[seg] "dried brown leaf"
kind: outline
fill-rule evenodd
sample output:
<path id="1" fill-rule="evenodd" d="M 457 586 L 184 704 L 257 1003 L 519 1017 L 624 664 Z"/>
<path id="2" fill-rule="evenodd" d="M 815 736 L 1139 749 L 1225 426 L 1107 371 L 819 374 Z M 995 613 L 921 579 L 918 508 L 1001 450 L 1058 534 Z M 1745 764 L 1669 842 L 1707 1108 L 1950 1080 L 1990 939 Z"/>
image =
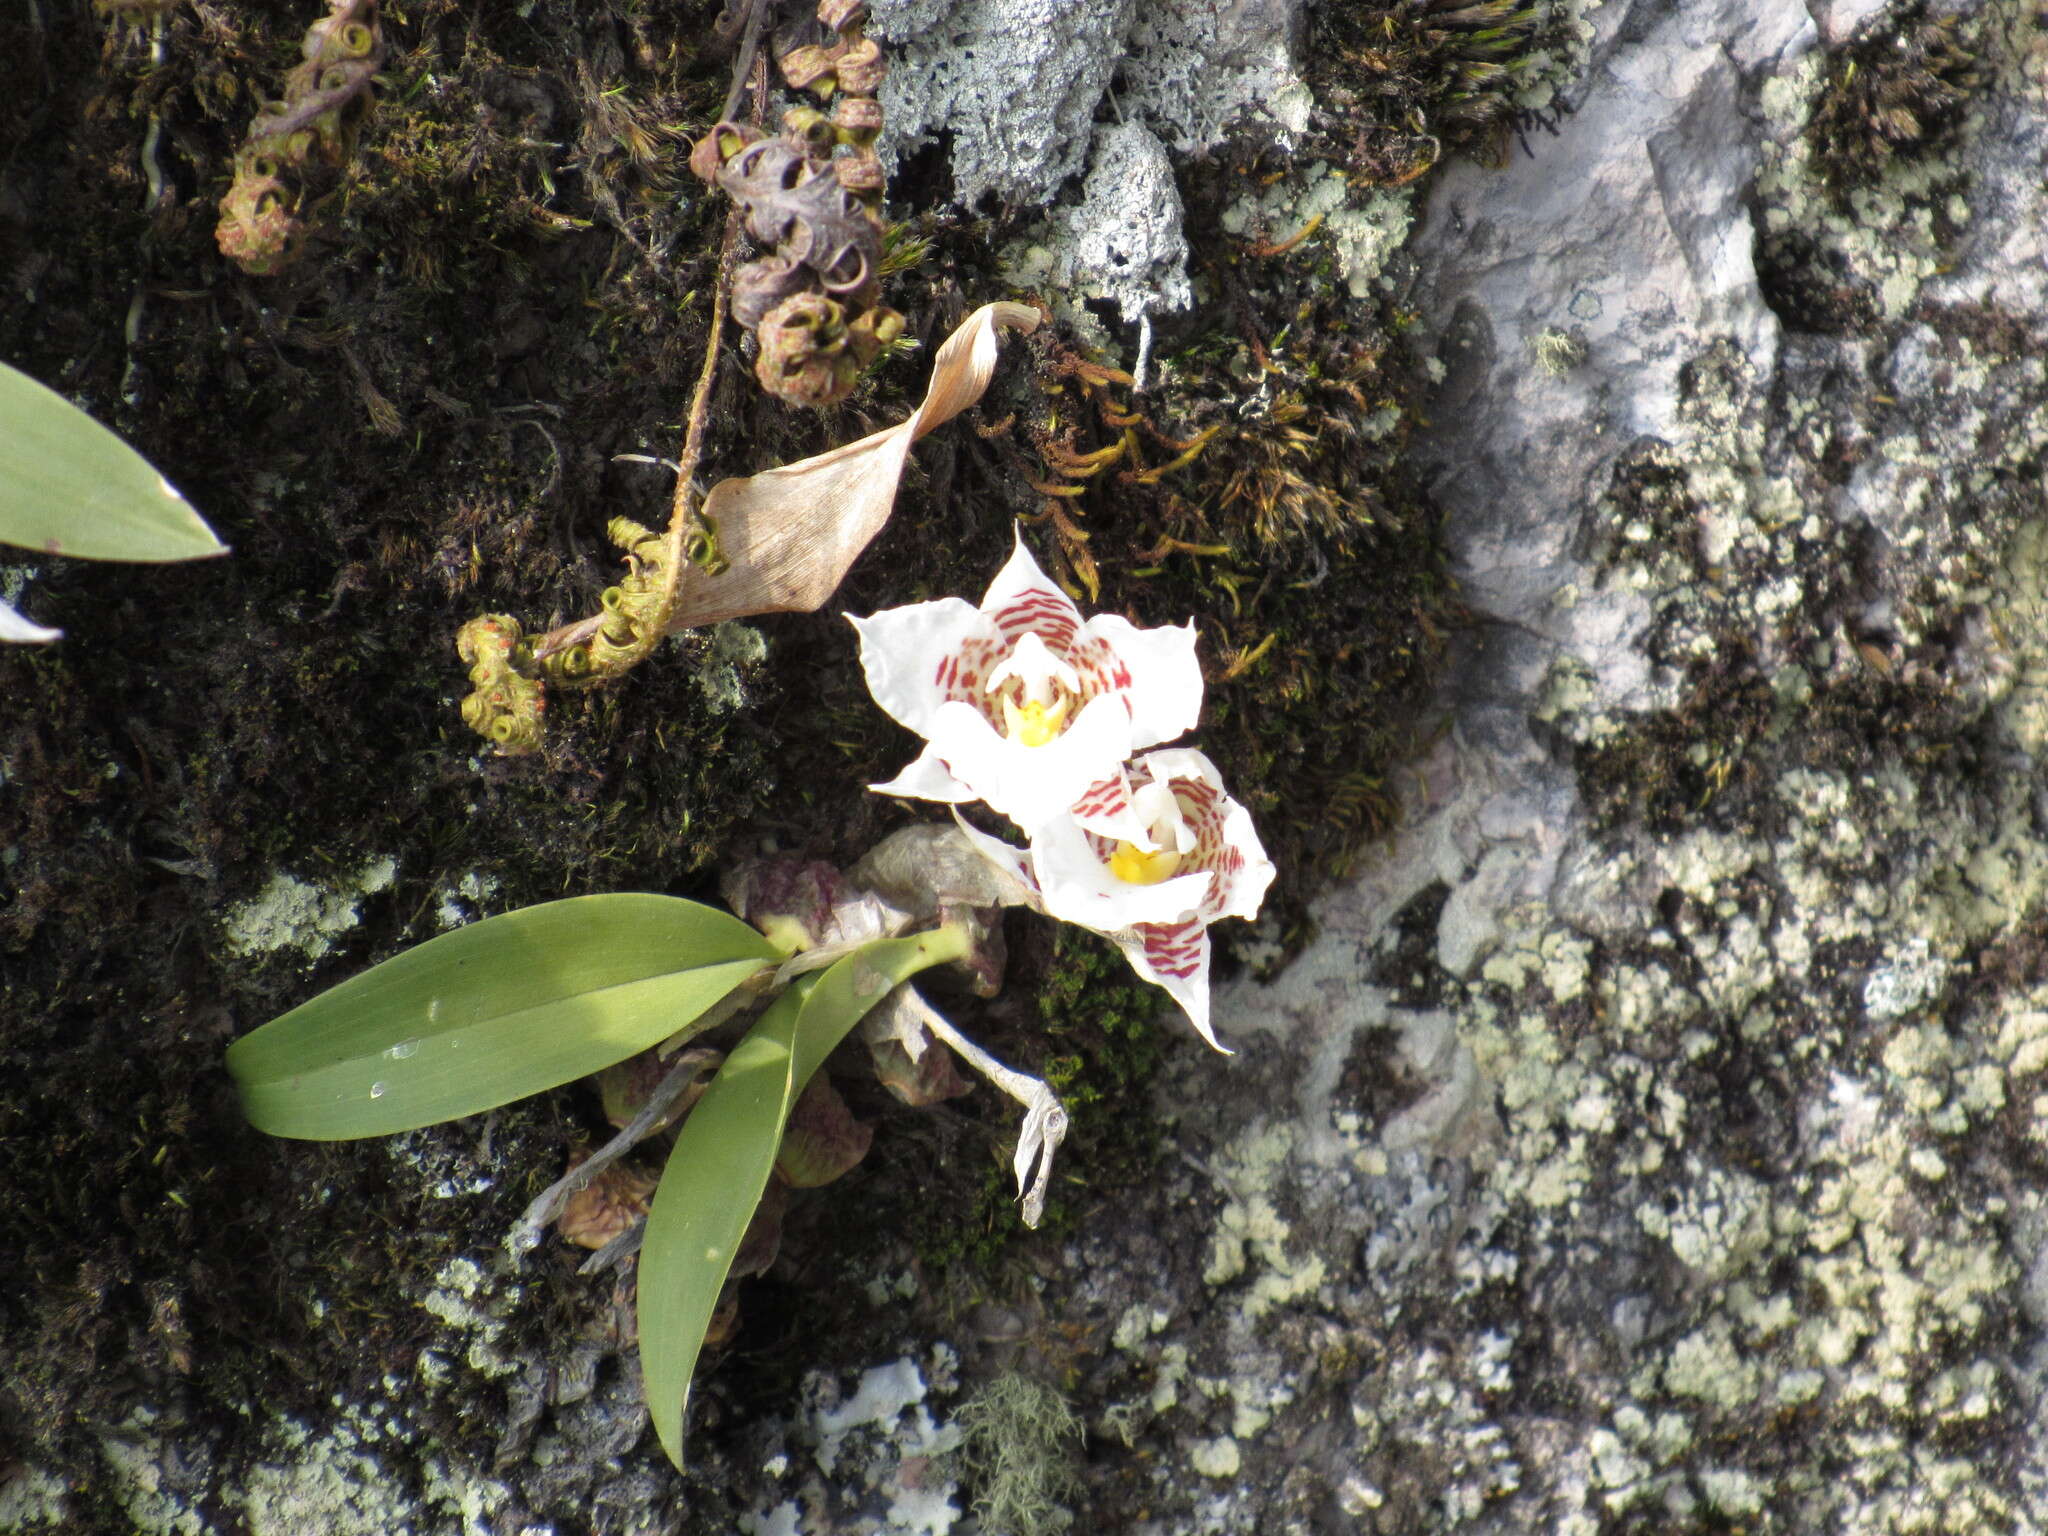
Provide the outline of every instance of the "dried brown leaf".
<path id="1" fill-rule="evenodd" d="M 702 511 L 717 526 L 720 551 L 730 568 L 715 577 L 694 566 L 683 573 L 669 628 L 678 631 L 760 613 L 815 611 L 829 599 L 852 564 L 887 521 L 911 444 L 979 400 L 992 377 L 1003 326 L 1028 333 L 1038 327 L 1039 313 L 1028 306 L 1000 301 L 974 310 L 937 351 L 926 399 L 906 421 L 835 450 L 749 477 L 728 478 L 711 489 Z"/>
<path id="2" fill-rule="evenodd" d="M 970 1092 L 971 1086 L 956 1069 L 951 1051 L 941 1048 L 929 1025 L 932 1020 L 944 1021 L 914 987 L 907 983 L 896 988 L 861 1021 L 860 1034 L 873 1059 L 878 1079 L 898 1100 L 912 1107 L 922 1107 Z"/>
<path id="3" fill-rule="evenodd" d="M 571 1195 L 557 1220 L 557 1230 L 566 1241 L 593 1250 L 602 1248 L 646 1215 L 657 1183 L 657 1175 L 628 1162 L 617 1162 L 603 1169 L 589 1185 Z"/>
<path id="4" fill-rule="evenodd" d="M 655 1092 L 678 1069 L 687 1065 L 695 1068 L 697 1080 L 684 1087 L 669 1109 L 643 1129 L 649 1136 L 680 1122 L 708 1086 L 709 1077 L 723 1061 L 722 1052 L 699 1047 L 673 1059 L 663 1059 L 658 1050 L 651 1048 L 601 1071 L 596 1078 L 606 1119 L 618 1130 L 632 1122 Z"/>

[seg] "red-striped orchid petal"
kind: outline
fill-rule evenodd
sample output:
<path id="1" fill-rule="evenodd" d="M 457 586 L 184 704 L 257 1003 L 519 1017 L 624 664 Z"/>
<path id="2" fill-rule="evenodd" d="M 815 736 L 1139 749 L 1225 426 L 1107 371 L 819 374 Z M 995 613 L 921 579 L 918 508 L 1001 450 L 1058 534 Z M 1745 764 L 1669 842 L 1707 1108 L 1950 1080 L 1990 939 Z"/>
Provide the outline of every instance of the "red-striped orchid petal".
<path id="1" fill-rule="evenodd" d="M 1224 1054 L 1234 1054 L 1217 1039 L 1211 1026 L 1209 984 L 1211 945 L 1205 922 L 1191 918 L 1172 924 L 1148 924 L 1111 935 L 1138 975 L 1166 990 L 1182 1008 L 1210 1047 Z"/>
<path id="2" fill-rule="evenodd" d="M 1013 553 L 976 609 L 949 598 L 854 618 L 871 689 L 886 711 L 930 742 L 923 757 L 877 791 L 957 803 L 979 798 L 1026 829 L 1059 816 L 1117 773 L 1132 751 L 1176 737 L 1194 725 L 1203 686 L 1192 626 L 1146 630 L 1112 614 L 1088 618 L 1041 571 L 1018 535 Z M 1135 828 L 1106 811 L 1090 818 L 1106 835 L 1125 835 Z"/>

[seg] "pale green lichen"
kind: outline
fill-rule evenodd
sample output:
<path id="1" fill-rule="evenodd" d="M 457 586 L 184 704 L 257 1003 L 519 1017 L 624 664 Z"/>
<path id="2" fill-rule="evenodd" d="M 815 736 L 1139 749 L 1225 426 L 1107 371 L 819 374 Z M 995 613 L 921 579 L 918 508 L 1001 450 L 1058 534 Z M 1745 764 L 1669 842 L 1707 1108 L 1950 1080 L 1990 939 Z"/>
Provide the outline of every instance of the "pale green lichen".
<path id="1" fill-rule="evenodd" d="M 481 1264 L 464 1256 L 449 1260 L 436 1275 L 433 1287 L 417 1303 L 452 1331 L 451 1347 L 460 1349 L 470 1369 L 486 1377 L 508 1376 L 519 1369 L 519 1362 L 506 1353 L 507 1318 L 518 1300 L 518 1286 L 497 1284 Z"/>
<path id="2" fill-rule="evenodd" d="M 1325 1275 L 1323 1258 L 1313 1253 L 1298 1255 L 1289 1252 L 1290 1229 L 1267 1194 L 1293 1148 L 1294 1134 L 1290 1127 L 1275 1125 L 1249 1131 L 1220 1156 L 1218 1172 L 1232 1194 L 1225 1204 L 1212 1231 L 1203 1278 L 1210 1286 L 1224 1286 L 1251 1273 L 1252 1282 L 1240 1305 L 1246 1319 L 1260 1319 L 1277 1306 L 1314 1293 Z"/>
<path id="3" fill-rule="evenodd" d="M 280 870 L 258 895 L 229 909 L 222 919 L 222 938 L 231 952 L 246 957 L 266 956 L 293 949 L 310 961 L 330 954 L 336 939 L 361 921 L 361 898 L 388 889 L 397 876 L 396 860 L 385 856 L 371 859 L 352 874 L 316 886 Z"/>
<path id="4" fill-rule="evenodd" d="M 1656 1181 L 1635 1216 L 1706 1289 L 1691 1325 L 1643 1355 L 1610 1422 L 1585 1440 L 1587 1492 L 1612 1511 L 1644 1501 L 1740 1521 L 1779 1506 L 1803 1527 L 1873 1532 L 1964 1528 L 2009 1516 L 2004 1495 L 1925 1449 L 1929 1438 L 1990 1422 L 2010 1407 L 1993 1329 L 1998 1305 L 2021 1281 L 2003 1238 L 2006 1198 L 1949 1196 L 1965 1141 L 1994 1125 L 2016 1091 L 2035 1103 L 2048 1057 L 2048 997 L 2037 989 L 1956 1009 L 1951 979 L 1972 955 L 2016 932 L 2048 906 L 2048 853 L 2024 774 L 1951 788 L 1886 760 L 1863 767 L 1793 767 L 1772 782 L 1773 830 L 1698 825 L 1669 836 L 1617 878 L 1684 894 L 1675 917 L 1626 954 L 1601 957 L 1584 984 L 1600 1027 L 1571 1027 L 1560 1016 L 1579 966 L 1557 967 L 1587 939 L 1539 908 L 1512 913 L 1458 1007 L 1461 1033 L 1494 1086 L 1508 1146 L 1491 1171 L 1493 1195 L 1546 1230 L 1608 1170 Z M 1795 1162 L 1769 1184 L 1703 1156 L 1692 1127 L 1712 1106 L 1689 1105 L 1668 1070 L 1625 1048 L 1633 1040 L 1692 1059 L 1722 1050 L 1732 1030 L 1782 1072 L 1815 1057 L 1834 1063 L 1802 1116 Z M 1990 604 L 1998 660 L 1979 681 L 2015 747 L 2038 751 L 2047 736 L 2040 681 L 2048 655 L 2042 528 L 2028 525 L 2012 537 L 2004 586 L 1973 598 Z M 1733 1464 L 1686 1470 L 1695 1425 L 1764 1423 L 1779 1404 L 1856 1429 L 1854 1493 L 1802 1466 L 1781 1474 Z M 1735 512 L 1727 536 L 1765 552 L 1804 526 L 1754 518 L 1761 465 L 1722 450 L 1733 479 L 1704 477 Z M 1645 546 L 1646 589 L 1710 639 L 1722 619 L 1687 606 L 1695 581 L 1686 558 Z M 1848 1015 L 1802 1001 L 1816 956 L 1876 945 L 1854 979 Z M 1814 680 L 1857 663 L 1823 655 L 1789 696 L 1804 705 Z M 1590 690 L 1553 698 L 1567 733 Z M 2032 453 L 2039 430 L 2030 424 L 2007 452 Z M 1871 1038 L 1867 1056 L 1844 1053 L 1851 1030 Z M 2032 1212 L 2044 1197 L 2025 1188 L 2015 1195 Z M 1761 591 L 1748 615 L 1778 611 Z"/>
<path id="5" fill-rule="evenodd" d="M 1605 0 L 1554 0 L 1545 6 L 1544 47 L 1519 60 L 1515 104 L 1521 110 L 1540 113 L 1556 108 L 1560 94 L 1584 77 L 1596 31 L 1593 16 Z"/>
<path id="6" fill-rule="evenodd" d="M 766 660 L 769 643 L 760 630 L 732 620 L 712 627 L 708 648 L 693 673 L 693 680 L 708 710 L 714 715 L 730 714 L 740 709 L 747 699 L 747 682 Z"/>
<path id="7" fill-rule="evenodd" d="M 136 1536 L 209 1536 L 210 1528 L 201 1511 L 166 1485 L 164 1469 L 168 1456 L 167 1435 L 155 1410 L 137 1407 L 124 1421 L 101 1436 L 99 1448 L 107 1479 L 102 1490 L 117 1501 L 133 1525 Z"/>
<path id="8" fill-rule="evenodd" d="M 1854 409 L 1868 412 L 1867 437 L 1842 437 L 1841 401 L 1767 397 L 1745 361 L 1721 347 L 1693 360 L 1679 430 L 1649 450 L 1594 508 L 1605 588 L 1638 594 L 1652 618 L 1652 685 L 1622 709 L 1592 665 L 1567 655 L 1551 665 L 1536 712 L 1557 738 L 1633 769 L 1643 697 L 1690 733 L 1660 747 L 1695 773 L 1700 798 L 1663 804 L 1660 833 L 1628 822 L 1569 878 L 1559 910 L 1531 904 L 1458 925 L 1457 964 L 1439 1002 L 1488 1081 L 1500 1137 L 1473 1166 L 1472 1223 L 1514 1222 L 1513 1252 L 1465 1244 L 1451 1263 L 1459 1287 L 1516 1297 L 1532 1255 L 1572 1251 L 1620 1200 L 1677 1283 L 1643 1283 L 1657 1331 L 1637 1334 L 1630 1295 L 1612 1299 L 1625 1367 L 1580 1385 L 1604 1410 L 1551 1481 L 1584 1501 L 1545 1526 L 1591 1534 L 1610 1516 L 1747 1525 L 1776 1510 L 1789 1528 L 1868 1533 L 2011 1528 L 2014 1473 L 1963 1475 L 1979 1443 L 2002 1444 L 2019 1406 L 2008 1371 L 2013 1297 L 2048 1316 L 2048 1200 L 1998 1148 L 2048 1148 L 2048 989 L 2008 979 L 2032 955 L 2048 900 L 2048 847 L 2036 806 L 2039 764 L 2048 754 L 2048 522 L 2012 484 L 2033 484 L 2048 435 L 2042 359 L 1938 329 L 1938 319 L 1913 328 Z M 1881 323 L 1932 270 L 1931 227 L 1905 206 L 1935 184 L 1935 166 L 1888 174 L 1879 195 L 1905 212 L 1866 207 L 1849 266 Z M 1353 1405 L 1363 1427 L 1421 1443 L 1431 1406 L 1403 1387 L 1404 1363 Z M 1433 1361 L 1452 1397 L 1488 1382 L 1475 1332 Z M 1761 185 L 1766 217 L 1806 172 L 1796 145 L 1775 154 Z M 1801 126 L 1816 84 L 1810 73 L 1766 85 L 1766 105 Z M 1879 648 L 1843 624 L 1843 573 L 1882 621 Z M 1712 679 L 1747 679 L 1740 731 L 1725 730 Z M 1884 546 L 1876 597 L 1859 586 L 1872 537 Z M 1846 704 L 1875 697 L 1890 712 L 1881 728 Z M 1962 764 L 1946 755 L 1956 721 L 1971 722 Z M 1351 1165 L 1386 1178 L 1400 1163 L 1351 1154 Z M 1932 380 L 1939 397 L 1910 399 L 1899 380 Z M 1401 1245 L 1373 1234 L 1368 1265 Z M 1729 1115 L 1754 1094 L 1756 1128 Z M 1461 1472 L 1458 1498 L 1484 1500 Z M 1899 230 L 1897 250 L 1864 249 Z"/>
<path id="9" fill-rule="evenodd" d="M 986 1530 L 1020 1536 L 1041 1536 L 1069 1528 L 1074 1517 L 1065 1504 L 1079 1492 L 1080 1482 L 1075 1466 L 1084 1427 L 1063 1396 L 1044 1384 L 1015 1372 L 999 1376 L 961 1403 L 954 1421 L 963 1436 L 959 1458 L 977 1488 L 975 1508 Z"/>
<path id="10" fill-rule="evenodd" d="M 1701 1166 L 1696 1159 L 1688 1159 L 1681 1188 L 1671 1202 L 1646 1202 L 1637 1210 L 1638 1221 L 1648 1234 L 1668 1241 L 1675 1256 L 1706 1283 L 1721 1282 L 1761 1250 L 1769 1239 L 1770 1207 L 1767 1188 L 1755 1179 L 1725 1168 Z"/>
<path id="11" fill-rule="evenodd" d="M 1168 1313 L 1150 1305 L 1132 1304 L 1120 1316 L 1111 1336 L 1112 1345 L 1120 1350 L 1135 1351 L 1146 1341 L 1161 1331 L 1170 1319 Z"/>
<path id="12" fill-rule="evenodd" d="M 244 1473 L 218 1488 L 218 1503 L 234 1530 L 253 1536 L 295 1536 L 311 1530 L 326 1536 L 391 1536 L 398 1532 L 430 1530 L 452 1536 L 487 1536 L 510 1495 L 501 1483 L 457 1469 L 439 1457 L 429 1462 L 426 1483 L 416 1494 L 387 1463 L 388 1448 L 409 1443 L 416 1433 L 394 1401 L 349 1402 L 335 1398 L 333 1419 L 321 1424 L 279 1414 L 266 1419 L 259 1448 Z M 216 1536 L 221 1529 L 208 1509 L 175 1492 L 165 1468 L 177 1466 L 182 1454 L 159 1414 L 140 1408 L 100 1438 L 105 1492 L 121 1506 L 138 1536 Z M 42 1523 L 52 1507 L 61 1515 L 63 1501 L 33 1511 L 0 1497 L 0 1529 L 27 1532 L 69 1530 L 67 1523 Z M 20 1485 L 33 1490 L 47 1481 L 31 1476 Z M 387 1378 L 386 1391 L 401 1385 Z"/>
<path id="13" fill-rule="evenodd" d="M 1588 347 L 1582 336 L 1575 331 L 1569 332 L 1552 327 L 1538 331 L 1528 341 L 1532 360 L 1540 372 L 1552 377 L 1562 377 L 1582 365 L 1588 357 Z"/>
<path id="14" fill-rule="evenodd" d="M 1220 222 L 1225 232 L 1241 239 L 1282 244 L 1309 230 L 1305 243 L 1323 241 L 1334 257 L 1338 275 L 1353 298 L 1371 298 L 1388 258 L 1404 244 L 1413 220 L 1412 194 L 1406 189 L 1367 188 L 1362 194 L 1353 189 L 1344 173 L 1321 161 L 1293 169 L 1276 184 L 1245 196 L 1225 209 Z"/>
<path id="15" fill-rule="evenodd" d="M 19 1469 L 0 1484 L 0 1532 L 15 1533 L 54 1531 L 72 1528 L 69 1488 L 61 1479 L 36 1469 Z"/>
<path id="16" fill-rule="evenodd" d="M 1209 1440 L 1197 1441 L 1190 1447 L 1189 1464 L 1198 1475 L 1215 1479 L 1231 1479 L 1238 1475 L 1242 1467 L 1242 1459 L 1237 1441 L 1228 1435 Z"/>
<path id="17" fill-rule="evenodd" d="M 497 876 L 481 871 L 468 871 L 452 885 L 442 891 L 436 906 L 436 921 L 439 928 L 447 931 L 482 917 L 484 905 L 498 892 L 501 883 Z"/>
<path id="18" fill-rule="evenodd" d="M 265 1455 L 249 1470 L 241 1506 L 251 1536 L 292 1536 L 312 1528 L 332 1536 L 378 1536 L 409 1527 L 418 1516 L 418 1505 L 400 1490 L 358 1431 L 344 1424 L 317 1433 L 295 1420 L 282 1420 Z"/>
<path id="19" fill-rule="evenodd" d="M 1161 1348 L 1156 1367 L 1154 1383 L 1150 1398 L 1150 1407 L 1154 1414 L 1164 1414 L 1179 1403 L 1179 1386 L 1189 1375 L 1188 1352 L 1185 1344 L 1169 1343 Z"/>
<path id="20" fill-rule="evenodd" d="M 1826 282 L 1883 321 L 1898 321 L 1912 310 L 1926 281 L 1947 269 L 1973 215 L 1967 190 L 1975 147 L 1998 95 L 2022 96 L 2039 89 L 2032 78 L 2035 23 L 2023 5 L 1993 5 L 1965 9 L 1956 36 L 1974 72 L 1997 84 L 1997 91 L 1970 93 L 1951 130 L 1932 145 L 1911 134 L 1914 153 L 1885 156 L 1866 179 L 1847 186 L 1831 184 L 1809 127 L 1834 78 L 1820 52 L 1806 54 L 1762 87 L 1761 104 L 1772 130 L 1764 144 L 1755 187 L 1762 221 L 1760 251 L 1766 263 L 1785 261 L 1833 274 Z M 1925 25 L 1919 8 L 1911 8 L 1897 24 Z"/>

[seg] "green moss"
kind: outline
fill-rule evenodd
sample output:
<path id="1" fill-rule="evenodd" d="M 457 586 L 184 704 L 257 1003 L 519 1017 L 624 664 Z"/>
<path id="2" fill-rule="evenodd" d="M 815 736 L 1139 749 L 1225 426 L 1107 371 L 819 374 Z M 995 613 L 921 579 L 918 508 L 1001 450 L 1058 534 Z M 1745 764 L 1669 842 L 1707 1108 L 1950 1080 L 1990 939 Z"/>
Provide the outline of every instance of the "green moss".
<path id="1" fill-rule="evenodd" d="M 1148 1177 L 1162 1151 L 1160 1128 L 1151 1111 L 1151 1087 L 1177 1013 L 1157 989 L 1139 980 L 1114 945 L 1092 933 L 1025 914 L 1012 962 L 1012 991 L 1019 973 L 1035 978 L 1030 988 L 1035 1025 L 1010 1038 L 992 1034 L 987 1042 L 1019 1067 L 1041 1077 L 1060 1096 L 1072 1119 L 1038 1233 L 1053 1241 L 1076 1230 L 1082 1215 L 1112 1191 Z M 1018 1212 L 1015 1178 L 1010 1162 L 1016 1126 L 1006 1103 L 994 1108 L 989 1141 L 954 1183 L 965 1186 L 939 1201 L 926 1189 L 906 1213 L 921 1261 L 938 1272 L 956 1274 L 970 1290 L 992 1285 L 1013 1243 L 1032 1240 Z"/>
<path id="2" fill-rule="evenodd" d="M 1544 87 L 1556 56 L 1567 51 L 1577 7 L 1540 0 L 1418 0 L 1404 5 L 1319 5 L 1313 8 L 1314 44 L 1308 52 L 1311 85 L 1319 104 L 1342 113 L 1352 135 L 1347 157 L 1350 168 L 1370 183 L 1401 184 L 1428 169 L 1448 149 L 1474 147 L 1498 154 L 1509 131 L 1529 117 L 1529 102 L 1548 98 Z"/>
<path id="3" fill-rule="evenodd" d="M 96 1424 L 117 1423 L 132 1388 L 223 1425 L 256 1401 L 292 1413 L 408 1368 L 436 1325 L 408 1299 L 551 1178 L 584 1110 L 564 1093 L 403 1143 L 284 1148 L 247 1132 L 219 1064 L 233 1036 L 437 929 L 436 909 L 465 878 L 494 880 L 493 910 L 595 889 L 708 892 L 717 867 L 764 840 L 845 864 L 918 809 L 869 794 L 917 748 L 869 699 L 848 630 L 834 613 L 759 620 L 764 652 L 687 635 L 613 689 L 551 698 L 548 750 L 528 762 L 491 759 L 457 718 L 456 627 L 486 610 L 550 620 L 586 612 L 620 568 L 601 531 L 613 514 L 662 521 L 670 487 L 613 454 L 673 452 L 700 354 L 719 202 L 678 187 L 672 150 L 723 98 L 723 66 L 702 53 L 706 9 L 389 2 L 386 82 L 302 261 L 268 281 L 228 272 L 212 224 L 236 145 L 308 18 L 256 7 L 224 33 L 189 8 L 166 13 L 162 62 L 121 44 L 81 7 L 1 19 L 0 78 L 0 143 L 34 225 L 16 232 L 35 300 L 0 312 L 0 354 L 94 407 L 190 494 L 235 548 L 232 560 L 148 573 L 47 562 L 36 613 L 70 633 L 57 651 L 1 650 L 0 1066 L 37 1090 L 0 1103 L 0 1244 L 28 1280 L 0 1325 L 0 1355 L 25 1363 L 0 1392 L 0 1452 L 90 1479 Z M 1222 240 L 1203 252 L 1223 299 L 1159 342 L 1172 367 L 1144 400 L 1143 452 L 1070 507 L 1100 584 L 1091 606 L 1150 624 L 1197 622 L 1211 705 L 1198 737 L 1257 815 L 1282 872 L 1274 903 L 1298 924 L 1310 898 L 1396 810 L 1386 792 L 1455 609 L 1429 505 L 1399 467 L 1415 385 L 1380 322 L 1334 291 L 1330 253 L 1312 238 L 1241 283 Z M 1005 999 L 960 1021 L 1021 1067 L 1051 1075 L 1075 1112 L 1047 1228 L 1146 1176 L 1158 1151 L 1150 1091 L 1164 1050 L 1195 1048 L 1165 1002 L 1102 940 L 1020 915 Z M 834 603 L 856 612 L 983 588 L 1006 556 L 1015 519 L 1042 514 L 1037 428 L 1075 420 L 1074 356 L 1045 336 L 1011 345 L 989 406 L 922 443 L 896 513 Z M 846 1217 L 986 1279 L 1018 1227 L 1007 1161 L 1015 1119 L 984 1094 L 939 1117 L 871 1104 L 909 1212 L 894 1226 L 874 1219 L 889 1191 Z M 885 360 L 839 412 L 786 412 L 729 367 L 716 401 L 708 473 L 745 473 L 805 455 L 903 414 L 928 366 L 919 354 Z M 325 887 L 383 855 L 399 870 L 312 970 L 231 953 L 217 919 L 288 871 Z M 996 288 L 994 222 L 919 215 L 898 253 L 933 253 L 894 290 L 922 333 Z M 606 1313 L 608 1290 L 550 1270 L 527 1286 L 507 1333 L 569 1337 Z M 445 1444 L 488 1461 L 503 1388 L 458 1377 L 421 1410 Z M 141 213 L 139 149 L 156 120 L 176 195 L 154 217 Z M 420 1164 L 486 1164 L 489 1189 L 437 1199 Z M 1066 545 L 1043 520 L 1026 535 L 1055 564 Z M 1223 430 L 1179 469 L 1161 469 L 1212 424 Z M 805 1329 L 849 1318 L 807 1296 Z M 1097 411 L 1079 448 L 1116 436 Z"/>
<path id="4" fill-rule="evenodd" d="M 1068 1169 L 1097 1189 L 1112 1187 L 1148 1167 L 1158 1154 L 1157 1133 L 1144 1102 L 1166 1046 L 1162 1031 L 1186 1024 L 1158 990 L 1137 978 L 1122 954 L 1107 939 L 1063 924 L 1052 933 L 1052 957 L 1035 999 L 1049 1054 L 1039 1069 L 1068 1108 L 1073 1122 L 1067 1151 Z"/>
<path id="5" fill-rule="evenodd" d="M 1850 192 L 1881 177 L 1896 159 L 1942 154 L 1960 125 L 1969 95 L 1983 78 L 1975 60 L 1973 34 L 1977 24 L 1953 15 L 1931 16 L 1921 3 L 1828 56 L 1826 81 L 1807 128 L 1817 169 L 1840 207 L 1847 210 Z"/>
<path id="6" fill-rule="evenodd" d="M 1018 1212 L 1015 1178 L 1002 1149 L 993 1147 L 978 1165 L 978 1177 L 960 1181 L 967 1187 L 954 1190 L 945 1210 L 928 1197 L 914 1212 L 920 1229 L 914 1233 L 919 1260 L 937 1275 L 961 1280 L 959 1294 L 972 1294 L 995 1284 L 1012 1244 L 1028 1237 Z M 1053 1236 L 1067 1224 L 1067 1211 L 1058 1201 L 1050 1201 L 1041 1229 Z"/>

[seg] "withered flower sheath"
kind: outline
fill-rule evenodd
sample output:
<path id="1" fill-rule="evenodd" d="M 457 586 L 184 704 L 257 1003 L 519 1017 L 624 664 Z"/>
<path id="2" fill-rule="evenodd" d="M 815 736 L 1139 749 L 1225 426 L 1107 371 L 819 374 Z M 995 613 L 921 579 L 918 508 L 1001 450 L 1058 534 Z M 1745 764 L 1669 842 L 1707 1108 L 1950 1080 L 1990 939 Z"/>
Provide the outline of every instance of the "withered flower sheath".
<path id="1" fill-rule="evenodd" d="M 755 333 L 759 348 L 755 372 L 764 388 L 790 403 L 824 407 L 847 397 L 863 369 L 903 332 L 903 317 L 880 302 L 883 171 L 874 148 L 884 117 L 875 95 L 886 69 L 879 45 L 862 34 L 865 10 L 849 0 L 822 0 L 816 21 L 776 40 L 777 63 L 790 87 L 812 93 L 832 110 L 800 105 L 784 115 L 781 135 L 767 137 L 748 125 L 723 120 L 697 144 L 690 161 L 697 176 L 726 190 L 745 210 L 747 232 L 769 252 L 737 270 L 732 287 L 733 318 Z"/>
<path id="2" fill-rule="evenodd" d="M 304 61 L 286 77 L 283 99 L 266 104 L 250 124 L 249 135 L 236 156 L 234 181 L 222 199 L 216 238 L 222 253 L 253 275 L 270 276 L 298 257 L 305 234 L 304 215 L 315 198 L 309 182 L 318 169 L 338 167 L 347 161 L 369 100 L 369 87 L 386 54 L 373 0 L 330 0 L 328 14 L 309 27 L 302 45 Z"/>

